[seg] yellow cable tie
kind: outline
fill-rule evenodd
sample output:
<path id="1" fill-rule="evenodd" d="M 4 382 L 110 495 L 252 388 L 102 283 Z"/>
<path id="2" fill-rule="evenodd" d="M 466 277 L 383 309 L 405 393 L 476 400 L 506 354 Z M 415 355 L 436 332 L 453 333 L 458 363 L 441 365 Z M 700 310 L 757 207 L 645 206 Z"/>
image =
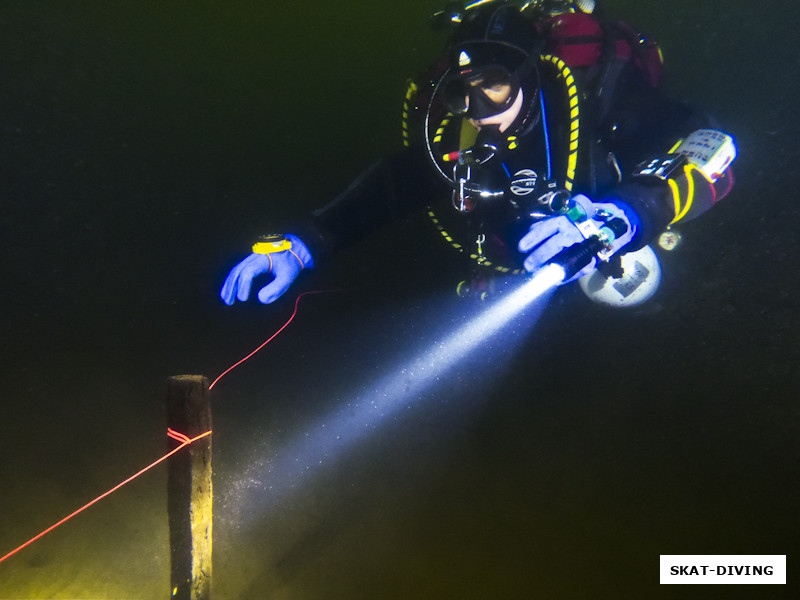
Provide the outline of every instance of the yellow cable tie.
<path id="1" fill-rule="evenodd" d="M 674 224 L 678 220 L 680 212 L 680 195 L 677 183 L 671 179 L 666 179 L 672 193 L 673 199 L 674 208 L 675 216 L 670 223 L 670 225 Z"/>
<path id="2" fill-rule="evenodd" d="M 680 213 L 676 215 L 674 222 L 678 221 L 684 217 L 692 207 L 694 198 L 694 183 L 692 174 L 692 170 L 696 167 L 692 165 L 685 165 L 684 170 L 687 180 L 687 195 L 686 202 Z"/>

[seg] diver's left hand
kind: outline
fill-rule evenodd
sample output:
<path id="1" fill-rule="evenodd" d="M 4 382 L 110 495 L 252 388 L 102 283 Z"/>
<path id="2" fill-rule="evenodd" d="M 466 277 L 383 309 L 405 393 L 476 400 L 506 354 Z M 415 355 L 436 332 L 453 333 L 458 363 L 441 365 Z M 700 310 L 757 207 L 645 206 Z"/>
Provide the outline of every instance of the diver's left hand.
<path id="1" fill-rule="evenodd" d="M 521 239 L 518 245 L 519 252 L 528 255 L 523 263 L 527 272 L 532 272 L 544 265 L 564 249 L 576 243 L 582 242 L 584 238 L 576 224 L 565 215 L 559 215 L 535 222 Z M 604 223 L 595 217 L 603 213 L 622 218 L 628 226 L 627 233 L 614 240 L 611 246 L 613 252 L 617 252 L 631 241 L 635 233 L 635 228 L 623 209 L 614 202 L 592 202 L 586 195 L 577 195 L 571 200 L 581 206 L 589 219 L 593 220 L 598 227 L 602 227 Z M 594 271 L 597 267 L 596 257 L 583 269 L 562 284 L 574 281 Z"/>
<path id="2" fill-rule="evenodd" d="M 264 254 L 260 253 L 252 253 L 232 268 L 226 279 L 220 292 L 221 297 L 225 304 L 232 305 L 237 301 L 243 302 L 247 301 L 251 293 L 251 288 L 254 280 L 261 275 L 268 274 L 273 275 L 273 280 L 259 290 L 257 296 L 260 303 L 267 304 L 272 303 L 287 291 L 303 270 L 313 268 L 314 262 L 310 252 L 304 243 L 294 235 L 286 234 L 285 238 L 291 243 L 290 249 L 282 251 Z"/>

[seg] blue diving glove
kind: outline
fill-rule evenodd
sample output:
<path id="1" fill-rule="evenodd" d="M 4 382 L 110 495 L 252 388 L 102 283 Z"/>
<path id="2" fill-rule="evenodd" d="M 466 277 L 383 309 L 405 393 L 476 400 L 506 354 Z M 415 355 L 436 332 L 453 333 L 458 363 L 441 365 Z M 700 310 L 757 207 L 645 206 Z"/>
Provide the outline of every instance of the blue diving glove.
<path id="1" fill-rule="evenodd" d="M 626 233 L 612 241 L 609 256 L 627 245 L 634 237 L 638 220 L 632 211 L 612 202 L 595 203 L 584 195 L 576 195 L 570 200 L 585 213 L 584 221 L 589 221 L 588 228 L 573 220 L 565 214 L 548 218 L 534 223 L 518 244 L 519 251 L 524 254 L 529 253 L 524 262 L 524 267 L 528 272 L 532 272 L 542 266 L 564 249 L 576 243 L 582 242 L 585 238 L 580 227 L 586 232 L 590 232 L 594 227 L 598 229 L 603 227 L 606 220 L 617 217 L 623 219 L 628 228 Z M 590 264 L 562 284 L 572 282 L 597 269 L 598 259 L 594 258 Z M 582 211 L 567 211 L 571 216 Z"/>
<path id="2" fill-rule="evenodd" d="M 303 269 L 313 268 L 313 259 L 308 249 L 302 241 L 294 235 L 288 234 L 284 236 L 267 236 L 253 246 L 253 253 L 236 265 L 227 276 L 220 293 L 223 302 L 230 306 L 237 300 L 244 302 L 249 298 L 253 281 L 257 276 L 268 273 L 274 276 L 273 280 L 258 292 L 258 300 L 265 304 L 271 303 L 281 296 L 291 285 Z"/>

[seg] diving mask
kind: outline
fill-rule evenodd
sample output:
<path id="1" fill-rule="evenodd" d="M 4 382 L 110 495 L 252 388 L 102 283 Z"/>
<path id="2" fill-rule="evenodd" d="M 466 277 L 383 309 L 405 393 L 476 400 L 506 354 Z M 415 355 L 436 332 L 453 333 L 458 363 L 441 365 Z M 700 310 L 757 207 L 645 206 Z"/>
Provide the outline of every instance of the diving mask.
<path id="1" fill-rule="evenodd" d="M 451 112 L 476 120 L 491 117 L 507 110 L 513 103 L 519 93 L 520 85 L 518 79 L 506 70 L 499 68 L 493 68 L 469 77 L 455 76 L 449 81 L 445 83 L 444 92 L 444 100 Z"/>

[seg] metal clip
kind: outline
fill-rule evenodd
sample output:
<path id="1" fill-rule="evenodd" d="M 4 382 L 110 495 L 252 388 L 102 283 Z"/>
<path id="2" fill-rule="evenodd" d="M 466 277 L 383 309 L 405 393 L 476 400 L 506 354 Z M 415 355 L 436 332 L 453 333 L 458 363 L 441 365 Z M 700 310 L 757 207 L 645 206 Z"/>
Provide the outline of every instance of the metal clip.
<path id="1" fill-rule="evenodd" d="M 471 170 L 469 165 L 463 164 L 455 164 L 453 171 L 453 179 L 457 186 L 453 191 L 452 196 L 452 201 L 454 208 L 460 212 L 468 212 L 474 209 L 476 203 L 475 199 L 470 196 L 466 188 L 466 184 L 471 175 Z"/>
<path id="2" fill-rule="evenodd" d="M 477 252 L 478 256 L 482 256 L 483 255 L 483 251 L 482 247 L 485 242 L 485 234 L 482 233 L 477 236 L 476 242 L 477 248 Z"/>

